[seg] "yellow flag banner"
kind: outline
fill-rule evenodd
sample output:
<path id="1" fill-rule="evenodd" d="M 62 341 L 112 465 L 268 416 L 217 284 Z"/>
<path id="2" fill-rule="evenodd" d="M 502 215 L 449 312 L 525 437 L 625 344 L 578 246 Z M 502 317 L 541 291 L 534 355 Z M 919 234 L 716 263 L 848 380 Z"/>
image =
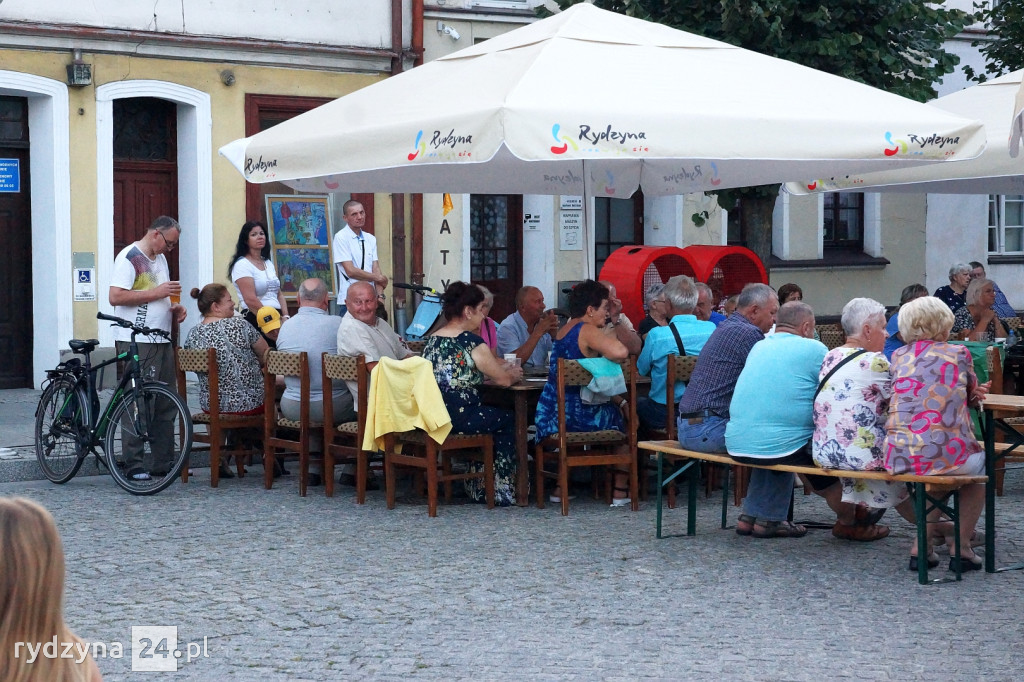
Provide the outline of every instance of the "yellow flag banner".
<path id="1" fill-rule="evenodd" d="M 449 212 L 453 210 L 454 206 L 451 197 L 449 193 L 443 193 L 443 216 L 447 216 Z"/>

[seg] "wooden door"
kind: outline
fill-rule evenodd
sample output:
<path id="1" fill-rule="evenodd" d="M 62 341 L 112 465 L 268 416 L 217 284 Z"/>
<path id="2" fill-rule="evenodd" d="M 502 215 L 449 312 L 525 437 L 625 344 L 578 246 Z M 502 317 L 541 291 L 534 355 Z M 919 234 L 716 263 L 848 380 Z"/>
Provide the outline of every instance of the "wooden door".
<path id="1" fill-rule="evenodd" d="M 0 159 L 17 161 L 19 191 L 0 191 L 0 358 L 0 389 L 32 387 L 32 344 L 33 340 L 31 218 L 27 100 L 23 98 L 0 97 Z M 14 163 L 8 163 L 4 166 L 9 169 Z"/>
<path id="2" fill-rule="evenodd" d="M 471 241 L 471 281 L 486 287 L 495 295 L 490 317 L 499 323 L 515 311 L 515 294 L 522 285 L 522 197 L 518 195 L 471 195 L 470 205 Z"/>
<path id="3" fill-rule="evenodd" d="M 114 256 L 127 245 L 138 240 L 155 218 L 165 214 L 176 218 L 178 214 L 176 144 L 176 104 L 155 98 L 131 98 L 114 101 L 114 239 Z M 167 256 L 171 279 L 178 279 L 178 250 L 174 249 Z M 195 226 L 183 226 L 184 231 Z"/>

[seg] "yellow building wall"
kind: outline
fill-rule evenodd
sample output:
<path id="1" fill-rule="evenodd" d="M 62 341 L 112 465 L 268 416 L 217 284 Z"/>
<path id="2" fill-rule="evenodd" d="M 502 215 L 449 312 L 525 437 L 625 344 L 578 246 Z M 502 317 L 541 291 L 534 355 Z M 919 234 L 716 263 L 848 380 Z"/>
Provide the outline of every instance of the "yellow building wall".
<path id="1" fill-rule="evenodd" d="M 245 211 L 245 181 L 229 162 L 216 152 L 221 146 L 245 135 L 245 95 L 250 94 L 337 98 L 382 79 L 384 75 L 315 71 L 251 66 L 218 62 L 196 62 L 117 55 L 82 53 L 83 61 L 92 65 L 93 85 L 69 88 L 72 251 L 95 252 L 97 241 L 96 88 L 108 83 L 125 80 L 154 80 L 170 82 L 203 91 L 210 95 L 212 121 L 213 242 L 214 278 L 227 284 L 226 268 L 240 227 L 248 218 Z M 66 82 L 66 66 L 71 60 L 70 52 L 50 52 L 19 50 L 0 50 L 0 69 L 21 72 Z M 390 275 L 391 241 L 390 201 L 381 194 L 375 202 L 375 230 L 379 245 L 382 268 Z M 74 333 L 77 338 L 96 336 L 97 302 L 74 302 Z M 221 72 L 230 69 L 236 79 L 232 86 L 226 86 L 221 79 Z M 205 283 L 183 283 L 185 290 Z M 98 297 L 105 297 L 106 292 L 97 292 Z"/>

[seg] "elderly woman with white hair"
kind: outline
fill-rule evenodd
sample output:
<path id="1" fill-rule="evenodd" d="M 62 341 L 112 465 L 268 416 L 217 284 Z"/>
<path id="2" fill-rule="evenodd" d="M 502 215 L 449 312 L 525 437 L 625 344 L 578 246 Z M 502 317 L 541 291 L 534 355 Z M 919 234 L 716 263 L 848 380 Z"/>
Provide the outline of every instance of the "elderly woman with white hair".
<path id="1" fill-rule="evenodd" d="M 979 278 L 971 281 L 966 291 L 966 306 L 954 311 L 954 322 L 951 334 L 973 341 L 991 342 L 998 338 L 1006 338 L 1009 334 L 1007 326 L 997 315 L 994 309 L 996 296 L 994 281 L 984 278 Z"/>
<path id="2" fill-rule="evenodd" d="M 644 301 L 647 314 L 640 323 L 637 330 L 642 339 L 646 340 L 647 334 L 656 327 L 668 325 L 668 304 L 664 294 L 665 285 L 661 283 L 655 283 L 648 288 L 644 297 Z"/>
<path id="3" fill-rule="evenodd" d="M 901 308 L 898 321 L 900 334 L 908 344 L 893 353 L 891 362 L 892 392 L 883 448 L 885 469 L 896 474 L 909 473 L 919 475 L 979 475 L 985 470 L 985 451 L 974 435 L 968 407 L 981 405 L 990 385 L 978 383 L 969 349 L 962 345 L 948 343 L 954 319 L 952 312 L 936 297 L 923 297 L 909 302 Z M 979 570 L 983 563 L 972 550 L 970 540 L 984 504 L 985 489 L 983 484 L 972 484 L 960 488 L 961 571 Z M 938 562 L 937 556 L 928 554 L 929 566 Z M 950 570 L 956 570 L 957 557 L 951 557 Z M 951 545 L 952 538 L 946 537 L 947 544 Z"/>
<path id="4" fill-rule="evenodd" d="M 954 312 L 967 304 L 966 297 L 966 291 L 971 280 L 971 265 L 959 261 L 951 266 L 948 273 L 950 284 L 937 288 L 933 296 L 938 298 L 948 306 L 950 310 Z"/>
<path id="5" fill-rule="evenodd" d="M 825 355 L 819 375 L 819 389 L 814 401 L 812 455 L 818 465 L 825 468 L 855 470 L 885 470 L 883 444 L 890 397 L 892 392 L 888 361 L 882 351 L 887 337 L 884 305 L 870 298 L 854 298 L 843 307 L 841 322 L 847 342 Z M 875 523 L 887 507 L 895 507 L 907 520 L 914 521 L 914 511 L 905 486 L 901 483 L 839 477 L 843 487 L 843 501 L 858 504 L 857 519 L 866 526 Z"/>

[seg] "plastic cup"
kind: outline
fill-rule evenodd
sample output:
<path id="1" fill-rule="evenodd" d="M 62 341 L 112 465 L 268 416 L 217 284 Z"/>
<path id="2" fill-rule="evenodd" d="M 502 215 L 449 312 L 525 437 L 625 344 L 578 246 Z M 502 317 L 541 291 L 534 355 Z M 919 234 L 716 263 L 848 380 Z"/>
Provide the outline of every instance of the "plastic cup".
<path id="1" fill-rule="evenodd" d="M 521 365 L 521 360 L 515 353 L 509 353 L 504 355 L 504 361 L 511 366 L 517 367 Z"/>

